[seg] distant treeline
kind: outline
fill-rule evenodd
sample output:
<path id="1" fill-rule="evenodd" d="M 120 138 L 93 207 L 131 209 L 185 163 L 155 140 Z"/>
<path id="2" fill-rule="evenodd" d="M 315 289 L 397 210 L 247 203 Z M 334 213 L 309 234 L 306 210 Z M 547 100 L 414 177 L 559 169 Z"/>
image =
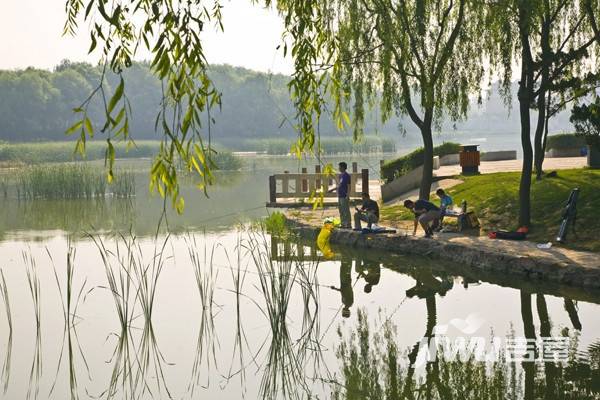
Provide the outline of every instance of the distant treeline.
<path id="1" fill-rule="evenodd" d="M 356 142 L 353 141 L 351 136 L 326 137 L 322 138 L 320 142 L 322 153 L 327 154 L 343 154 L 358 153 L 362 154 L 371 153 L 392 153 L 396 151 L 396 143 L 393 139 L 385 137 L 366 135 Z M 265 152 L 271 155 L 280 155 L 290 153 L 291 144 L 289 139 L 265 138 L 267 139 L 254 139 L 248 140 L 243 143 L 243 148 L 249 151 Z"/>
<path id="2" fill-rule="evenodd" d="M 15 142 L 66 140 L 64 132 L 76 119 L 72 110 L 83 102 L 100 82 L 101 68 L 84 63 L 73 63 L 65 61 L 51 71 L 30 68 L 16 71 L 0 71 L 0 140 Z M 292 138 L 298 137 L 294 127 L 294 112 L 287 86 L 290 77 L 284 75 L 260 73 L 237 67 L 217 65 L 211 67 L 211 76 L 218 90 L 222 92 L 222 107 L 210 113 L 216 122 L 210 127 L 213 140 L 233 150 L 249 150 L 243 146 L 252 143 L 251 139 L 280 138 L 288 149 Z M 161 99 L 161 82 L 152 75 L 146 63 L 137 63 L 124 71 L 126 83 L 125 91 L 131 104 L 133 112 L 130 129 L 135 139 L 157 139 L 154 126 Z M 491 98 L 480 107 L 474 104 L 467 120 L 456 124 L 441 126 L 444 131 L 455 129 L 482 133 L 491 132 L 519 132 L 518 112 L 510 114 L 493 86 Z M 414 125 L 399 115 L 382 126 L 378 111 L 367 112 L 364 130 L 367 134 L 376 134 L 409 144 L 419 144 L 420 139 L 414 131 Z M 324 137 L 340 136 L 333 123 L 326 115 L 320 124 L 320 134 Z M 572 129 L 566 114 L 555 117 L 551 123 L 551 131 Z M 90 114 L 94 122 L 100 123 L 102 114 L 99 97 L 97 103 L 91 105 Z M 118 76 L 108 74 L 108 93 L 117 86 Z M 405 128 L 408 133 L 405 137 L 400 134 Z M 97 133 L 97 138 L 102 139 L 101 134 Z"/>
<path id="3" fill-rule="evenodd" d="M 76 121 L 72 110 L 83 102 L 100 82 L 101 68 L 85 63 L 73 63 L 65 61 L 52 71 L 32 69 L 13 71 L 0 71 L 0 140 L 21 142 L 47 140 L 65 140 L 64 131 Z M 289 150 L 290 139 L 297 136 L 293 126 L 294 111 L 287 87 L 289 77 L 283 75 L 259 73 L 242 68 L 216 65 L 211 67 L 211 77 L 222 96 L 221 109 L 214 109 L 211 114 L 216 122 L 210 127 L 213 140 L 228 147 L 237 149 L 244 140 L 271 137 L 286 138 Z M 123 72 L 126 83 L 125 91 L 132 108 L 131 131 L 135 139 L 156 139 L 155 122 L 162 96 L 161 82 L 152 75 L 146 63 L 138 63 Z M 99 97 L 96 103 L 91 105 L 90 112 L 92 121 L 99 124 L 103 115 Z M 338 134 L 332 122 L 325 119 L 320 126 L 322 135 Z M 118 84 L 118 77 L 109 73 L 107 89 L 109 95 Z M 375 126 L 366 126 L 369 130 Z"/>
<path id="4" fill-rule="evenodd" d="M 83 160 L 80 154 L 74 152 L 75 146 L 73 142 L 47 142 L 25 143 L 4 143 L 0 141 L 0 165 L 31 165 L 45 163 L 57 163 Z M 135 142 L 134 146 L 127 147 L 125 143 L 116 143 L 115 148 L 115 155 L 117 159 L 138 158 L 153 158 L 159 151 L 160 141 L 141 140 Z M 211 159 L 215 165 L 216 169 L 229 170 L 236 170 L 242 167 L 242 160 L 228 151 L 218 149 L 211 155 Z M 97 141 L 88 143 L 86 147 L 85 160 L 101 160 L 105 159 L 106 143 Z"/>

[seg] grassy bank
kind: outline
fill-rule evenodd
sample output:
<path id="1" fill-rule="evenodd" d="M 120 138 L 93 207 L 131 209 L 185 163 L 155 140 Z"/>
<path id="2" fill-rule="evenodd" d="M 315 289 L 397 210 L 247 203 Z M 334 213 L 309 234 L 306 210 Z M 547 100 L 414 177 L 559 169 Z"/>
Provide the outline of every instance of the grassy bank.
<path id="1" fill-rule="evenodd" d="M 547 242 L 555 238 L 562 219 L 563 207 L 572 189 L 578 186 L 581 191 L 577 207 L 578 212 L 577 233 L 576 238 L 570 230 L 567 247 L 584 250 L 600 251 L 600 219 L 596 215 L 600 206 L 600 171 L 584 169 L 558 171 L 558 177 L 545 179 L 532 184 L 532 225 L 529 237 L 532 241 Z M 518 192 L 520 173 L 508 173 L 488 174 L 469 177 L 458 177 L 465 182 L 447 190 L 457 204 L 466 199 L 471 210 L 475 211 L 482 224 L 482 229 L 486 232 L 498 229 L 512 230 L 517 228 L 518 218 Z M 381 208 L 382 220 L 392 223 L 403 220 L 412 220 L 412 215 L 400 203 L 398 205 Z"/>
<path id="2" fill-rule="evenodd" d="M 49 142 L 15 143 L 0 142 L 0 166 L 4 165 L 8 166 L 31 165 L 45 163 L 54 163 L 75 161 L 83 159 L 80 155 L 74 152 L 75 146 L 74 142 Z M 127 149 L 125 143 L 115 143 L 115 155 L 117 159 L 152 158 L 159 151 L 160 141 L 142 140 L 135 142 L 135 146 Z M 217 154 L 213 155 L 213 160 L 219 169 L 226 170 L 236 170 L 241 168 L 241 160 L 228 151 L 220 150 Z M 89 141 L 86 146 L 86 160 L 101 160 L 105 158 L 106 143 L 101 141 Z"/>

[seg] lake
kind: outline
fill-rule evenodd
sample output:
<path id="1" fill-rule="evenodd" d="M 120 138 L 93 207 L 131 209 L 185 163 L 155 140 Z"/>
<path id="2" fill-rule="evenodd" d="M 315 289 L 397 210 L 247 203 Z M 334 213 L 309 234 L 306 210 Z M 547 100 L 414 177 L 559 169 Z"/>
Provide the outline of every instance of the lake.
<path id="1" fill-rule="evenodd" d="M 0 300 L 0 399 L 76 399 L 99 398 L 130 399 L 332 399 L 470 398 L 475 399 L 600 398 L 600 293 L 471 271 L 460 265 L 426 258 L 384 254 L 334 246 L 334 257 L 326 260 L 313 244 L 285 234 L 272 236 L 256 220 L 266 217 L 267 175 L 287 169 L 291 172 L 315 162 L 299 163 L 285 159 L 249 159 L 243 172 L 218 172 L 218 182 L 205 197 L 188 181 L 185 186 L 186 214 L 177 216 L 158 196 L 149 196 L 145 161 L 120 164 L 136 173 L 136 196 L 130 199 L 18 201 L 13 195 L 3 199 L 0 214 L 0 265 L 11 311 Z M 359 167 L 376 168 L 378 158 L 358 159 Z M 482 352 L 461 350 L 482 343 Z"/>

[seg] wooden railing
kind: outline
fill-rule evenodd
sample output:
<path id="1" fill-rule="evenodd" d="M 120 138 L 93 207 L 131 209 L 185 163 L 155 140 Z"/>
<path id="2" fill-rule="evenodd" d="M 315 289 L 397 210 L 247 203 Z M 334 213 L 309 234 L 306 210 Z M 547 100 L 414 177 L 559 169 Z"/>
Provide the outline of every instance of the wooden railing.
<path id="1" fill-rule="evenodd" d="M 269 177 L 269 206 L 277 206 L 277 199 L 305 199 L 317 196 L 322 193 L 324 198 L 337 198 L 337 192 L 330 193 L 327 191 L 337 185 L 337 173 L 335 178 L 322 174 L 320 166 L 315 166 L 315 173 L 307 173 L 307 168 L 302 168 L 302 173 L 290 173 L 286 171 L 282 174 L 273 175 Z M 359 173 L 356 162 L 352 164 L 353 172 L 349 173 L 351 177 L 351 180 L 348 194 L 351 199 L 360 198 L 362 192 L 369 192 L 369 169 L 363 169 Z"/>

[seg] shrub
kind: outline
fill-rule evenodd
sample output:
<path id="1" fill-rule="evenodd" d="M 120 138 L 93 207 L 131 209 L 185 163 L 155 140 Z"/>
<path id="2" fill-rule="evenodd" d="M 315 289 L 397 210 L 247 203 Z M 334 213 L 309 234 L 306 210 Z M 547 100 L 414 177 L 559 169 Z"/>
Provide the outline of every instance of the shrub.
<path id="1" fill-rule="evenodd" d="M 414 169 L 424 164 L 424 148 L 420 148 L 406 155 L 395 160 L 389 161 L 384 164 L 381 169 L 381 177 L 386 182 L 390 182 L 397 177 L 402 176 Z M 442 156 L 459 153 L 461 149 L 461 145 L 456 143 L 446 142 L 441 145 L 434 148 L 434 156 Z"/>
<path id="2" fill-rule="evenodd" d="M 242 166 L 242 162 L 240 158 L 235 156 L 232 152 L 220 150 L 210 156 L 215 165 L 217 170 L 239 170 Z"/>
<path id="3" fill-rule="evenodd" d="M 594 102 L 589 104 L 575 105 L 573 108 L 570 120 L 574 125 L 577 130 L 577 136 L 585 141 L 587 145 L 595 147 L 598 150 L 600 150 L 600 98 L 596 98 Z"/>
<path id="4" fill-rule="evenodd" d="M 584 138 L 573 133 L 568 133 L 566 134 L 561 134 L 549 136 L 548 135 L 546 149 L 556 149 L 579 148 L 583 147 L 587 144 Z"/>
<path id="5" fill-rule="evenodd" d="M 264 221 L 264 224 L 267 230 L 267 232 L 273 236 L 280 237 L 286 236 L 288 232 L 287 225 L 287 220 L 284 214 L 280 212 L 274 212 L 267 217 Z"/>

